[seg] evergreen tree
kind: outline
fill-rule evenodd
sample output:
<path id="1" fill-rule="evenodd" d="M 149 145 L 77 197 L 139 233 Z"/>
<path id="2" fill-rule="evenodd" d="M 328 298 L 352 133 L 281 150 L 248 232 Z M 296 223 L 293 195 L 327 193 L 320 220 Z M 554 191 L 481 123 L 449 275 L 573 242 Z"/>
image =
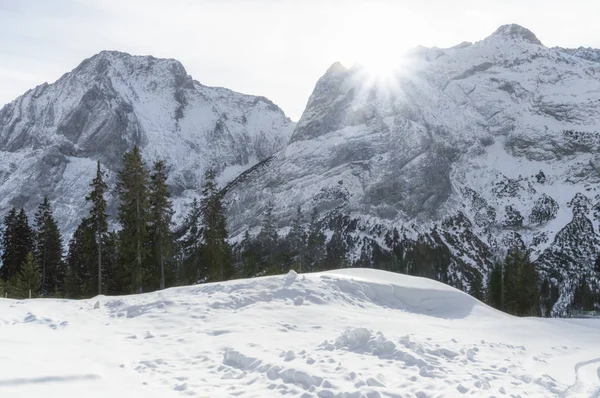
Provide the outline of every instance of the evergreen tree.
<path id="1" fill-rule="evenodd" d="M 179 250 L 183 259 L 182 263 L 181 278 L 184 283 L 197 283 L 201 276 L 206 274 L 206 270 L 201 269 L 201 254 L 202 232 L 201 224 L 202 220 L 202 211 L 200 204 L 195 197 L 193 201 L 189 206 L 189 209 L 179 233 L 181 237 L 179 241 Z"/>
<path id="2" fill-rule="evenodd" d="M 485 301 L 484 292 L 482 278 L 480 274 L 476 273 L 475 277 L 474 277 L 470 287 L 469 294 L 475 298 L 481 301 Z"/>
<path id="3" fill-rule="evenodd" d="M 233 269 L 231 263 L 231 249 L 227 241 L 228 236 L 226 226 L 226 221 L 221 196 L 217 189 L 215 180 L 216 174 L 214 170 L 208 169 L 205 174 L 204 183 L 202 193 L 201 208 L 204 226 L 202 235 L 203 241 L 203 251 L 205 262 L 208 268 L 208 272 L 209 280 L 216 281 L 221 281 L 229 279 L 233 274 Z"/>
<path id="4" fill-rule="evenodd" d="M 346 256 L 347 252 L 347 246 L 343 238 L 342 230 L 340 226 L 336 225 L 330 240 L 327 244 L 326 248 L 326 252 L 325 265 L 326 269 L 338 269 L 343 268 L 347 266 L 347 260 Z"/>
<path id="5" fill-rule="evenodd" d="M 96 244 L 97 269 L 96 273 L 98 294 L 102 294 L 102 287 L 103 265 L 102 259 L 103 253 L 103 247 L 106 237 L 108 229 L 108 224 L 107 203 L 104 196 L 108 189 L 107 185 L 104 181 L 104 177 L 99 159 L 97 165 L 97 171 L 96 176 L 90 185 L 92 189 L 86 198 L 92 205 L 88 218 L 89 223 L 94 235 L 94 239 Z"/>
<path id="6" fill-rule="evenodd" d="M 108 294 L 122 294 L 127 290 L 119 287 L 119 274 L 118 276 L 119 268 L 119 248 L 118 243 L 119 241 L 117 232 L 112 231 L 106 234 L 104 241 L 102 261 L 103 281 L 104 291 Z"/>
<path id="7" fill-rule="evenodd" d="M 537 272 L 533 263 L 529 260 L 530 252 L 525 252 L 526 259 L 524 258 L 521 263 L 520 273 L 519 300 L 518 315 L 523 316 L 541 316 L 539 295 L 540 294 L 538 286 L 539 282 Z"/>
<path id="8" fill-rule="evenodd" d="M 521 284 L 520 279 L 520 273 L 522 258 L 522 251 L 515 249 L 511 249 L 508 253 L 505 260 L 503 270 L 503 306 L 502 310 L 510 314 L 516 315 L 518 313 L 519 305 L 519 288 Z"/>
<path id="9" fill-rule="evenodd" d="M 241 248 L 240 248 L 242 260 L 242 273 L 243 277 L 248 278 L 255 277 L 260 271 L 261 258 L 260 247 L 257 240 L 251 237 L 248 230 L 246 230 L 243 240 L 240 244 Z"/>
<path id="10" fill-rule="evenodd" d="M 42 273 L 40 291 L 41 295 L 45 296 L 53 292 L 62 290 L 64 281 L 64 273 L 62 257 L 62 237 L 53 216 L 51 207 L 48 198 L 44 196 L 44 200 L 39 205 L 35 217 L 35 242 L 34 261 Z"/>
<path id="11" fill-rule="evenodd" d="M 33 232 L 29 225 L 24 209 L 21 209 L 19 213 L 13 208 L 4 219 L 5 227 L 2 242 L 2 267 L 0 267 L 0 277 L 6 282 L 10 282 L 5 288 L 10 292 L 11 288 L 16 284 L 22 265 L 26 262 L 27 254 L 33 250 Z"/>
<path id="12" fill-rule="evenodd" d="M 39 268 L 36 264 L 32 253 L 28 253 L 25 263 L 22 265 L 18 280 L 18 294 L 22 297 L 29 297 L 30 292 L 32 298 L 37 296 L 41 287 L 40 272 Z"/>
<path id="13" fill-rule="evenodd" d="M 171 257 L 173 248 L 173 239 L 170 227 L 172 223 L 172 217 L 174 213 L 167 185 L 167 176 L 166 165 L 162 160 L 154 163 L 151 176 L 149 200 L 150 204 L 149 225 L 151 241 L 154 257 L 160 271 L 160 289 L 165 289 L 165 263 Z"/>
<path id="14" fill-rule="evenodd" d="M 306 252 L 307 256 L 306 265 L 307 271 L 318 271 L 322 269 L 326 254 L 326 238 L 320 227 L 318 217 L 318 212 L 316 208 L 313 208 L 311 213 L 306 245 L 307 244 Z"/>
<path id="15" fill-rule="evenodd" d="M 503 307 L 502 297 L 503 299 L 503 272 L 502 265 L 499 261 L 498 263 L 494 264 L 488 277 L 488 281 L 486 290 L 487 302 L 488 305 L 501 311 Z"/>
<path id="16" fill-rule="evenodd" d="M 262 268 L 259 272 L 269 272 L 277 267 L 276 261 L 278 245 L 278 236 L 273 215 L 273 204 L 269 202 L 265 211 L 263 220 L 261 230 L 257 236 L 258 243 L 260 247 Z"/>
<path id="17" fill-rule="evenodd" d="M 132 151 L 125 153 L 123 157 L 123 169 L 118 173 L 117 192 L 119 199 L 118 220 L 122 228 L 119 235 L 120 259 L 121 266 L 129 275 L 129 291 L 141 293 L 143 289 L 143 283 L 146 276 L 145 262 L 148 252 L 148 172 L 138 147 L 136 145 Z"/>
<path id="18" fill-rule="evenodd" d="M 297 208 L 296 216 L 292 222 L 291 230 L 287 238 L 289 242 L 290 250 L 293 256 L 293 261 L 298 267 L 299 272 L 303 272 L 303 265 L 306 260 L 306 232 L 304 226 L 304 217 L 300 205 Z"/>
<path id="19" fill-rule="evenodd" d="M 97 292 L 96 277 L 97 265 L 96 261 L 97 257 L 96 251 L 97 247 L 94 237 L 94 231 L 89 219 L 84 218 L 81 222 L 71 238 L 66 259 L 66 266 L 70 273 L 69 278 L 66 282 L 70 285 L 68 290 L 70 297 L 91 297 Z"/>
<path id="20" fill-rule="evenodd" d="M 11 279 L 14 275 L 18 273 L 21 264 L 17 247 L 17 213 L 15 208 L 13 207 L 9 212 L 4 219 L 4 230 L 2 238 L 2 267 L 0 267 L 0 278 L 5 282 Z"/>
<path id="21" fill-rule="evenodd" d="M 551 284 L 548 278 L 545 278 L 542 283 L 540 291 L 541 303 L 542 316 L 549 317 L 551 316 L 553 305 L 554 304 L 551 299 Z"/>

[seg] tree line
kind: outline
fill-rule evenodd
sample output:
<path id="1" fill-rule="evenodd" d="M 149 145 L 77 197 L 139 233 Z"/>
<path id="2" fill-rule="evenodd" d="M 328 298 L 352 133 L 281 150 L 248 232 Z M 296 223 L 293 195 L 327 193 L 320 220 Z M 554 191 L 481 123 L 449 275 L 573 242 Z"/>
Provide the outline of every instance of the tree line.
<path id="1" fill-rule="evenodd" d="M 47 196 L 39 205 L 31 225 L 24 210 L 12 208 L 4 219 L 4 231 L 1 242 L 0 295 L 16 298 L 35 297 L 57 297 L 82 298 L 102 294 L 114 295 L 147 292 L 174 286 L 278 274 L 294 269 L 300 272 L 312 272 L 348 267 L 368 267 L 432 278 L 452 284 L 447 265 L 452 261 L 450 251 L 434 236 L 412 242 L 402 237 L 396 229 L 385 234 L 384 239 L 390 250 L 383 250 L 376 243 L 355 236 L 364 235 L 355 222 L 343 217 L 320 219 L 316 207 L 306 214 L 298 207 L 287 236 L 279 236 L 273 204 L 267 204 L 258 234 L 246 231 L 241 240 L 233 245 L 229 243 L 222 192 L 217 188 L 215 171 L 208 169 L 204 176 L 201 199 L 192 201 L 181 226 L 175 228 L 173 221 L 174 210 L 167 185 L 168 167 L 164 161 L 156 161 L 148 168 L 137 146 L 123 155 L 123 165 L 112 188 L 118 199 L 117 215 L 113 221 L 108 214 L 106 197 L 109 192 L 105 174 L 99 161 L 86 200 L 91 208 L 70 239 L 67 252 L 63 254 L 63 241 Z M 470 294 L 495 308 L 519 316 L 549 316 L 559 294 L 557 286 L 548 279 L 541 280 L 526 248 L 510 249 L 504 260 L 493 265 L 485 283 L 480 275 L 476 275 L 470 285 Z M 593 309 L 600 298 L 586 281 L 575 288 L 573 308 L 578 309 Z M 349 259 L 357 247 L 361 248 L 359 258 Z M 600 273 L 600 259 L 596 265 L 596 272 Z"/>
<path id="2" fill-rule="evenodd" d="M 13 298 L 36 297 L 59 297 L 80 298 L 103 294 L 124 294 L 146 292 L 181 284 L 193 283 L 199 280 L 213 281 L 224 280 L 233 276 L 230 269 L 231 257 L 221 200 L 216 188 L 214 171 L 208 171 L 203 191 L 204 196 L 200 204 L 195 201 L 188 219 L 194 218 L 195 234 L 185 233 L 187 240 L 180 242 L 173 228 L 173 208 L 167 184 L 168 170 L 164 161 L 158 161 L 148 168 L 137 146 L 123 155 L 123 166 L 118 175 L 114 191 L 120 200 L 116 220 L 109 220 L 106 197 L 109 191 L 105 173 L 98 161 L 96 175 L 90 184 L 90 193 L 85 197 L 90 206 L 89 214 L 79 224 L 69 242 L 67 253 L 63 254 L 63 241 L 47 197 L 39 204 L 32 226 L 23 208 L 12 208 L 4 219 L 4 231 L 1 244 L 0 293 Z M 193 278 L 185 276 L 180 267 L 201 252 L 202 273 Z M 120 226 L 114 230 L 108 229 L 111 221 Z"/>

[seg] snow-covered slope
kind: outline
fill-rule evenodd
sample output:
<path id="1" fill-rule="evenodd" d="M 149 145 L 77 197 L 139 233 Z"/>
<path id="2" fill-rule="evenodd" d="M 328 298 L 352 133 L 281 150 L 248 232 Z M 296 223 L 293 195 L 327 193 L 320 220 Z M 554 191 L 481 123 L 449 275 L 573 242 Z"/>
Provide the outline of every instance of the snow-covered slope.
<path id="1" fill-rule="evenodd" d="M 294 125 L 279 108 L 266 98 L 240 94 L 224 88 L 206 87 L 191 78 L 179 61 L 105 51 L 87 60 L 52 84 L 44 84 L 29 91 L 0 110 L 0 213 L 4 214 L 11 205 L 24 206 L 30 212 L 47 194 L 53 203 L 59 223 L 65 232 L 71 232 L 87 210 L 84 199 L 95 172 L 95 163 L 99 158 L 111 173 L 111 180 L 119 167 L 123 153 L 137 143 L 149 164 L 158 159 L 165 159 L 170 169 L 170 184 L 176 199 L 176 209 L 180 210 L 185 202 L 197 195 L 204 171 L 209 165 L 220 172 L 221 183 L 225 183 L 242 171 L 287 145 Z"/>
<path id="2" fill-rule="evenodd" d="M 600 323 L 591 320 L 527 319 L 512 317 L 494 310 L 459 291 L 435 281 L 372 270 L 354 269 L 314 274 L 277 276 L 177 288 L 137 296 L 103 297 L 80 301 L 46 299 L 18 301 L 0 299 L 0 395 L 8 397 L 185 397 L 272 397 L 284 395 L 295 397 L 453 397 L 464 396 L 595 397 L 600 393 L 600 347 L 597 336 Z"/>
<path id="3" fill-rule="evenodd" d="M 353 261 L 378 246 L 391 252 L 393 244 L 424 242 L 450 254 L 445 279 L 465 290 L 476 274 L 486 275 L 494 256 L 502 256 L 508 247 L 530 247 L 543 275 L 562 290 L 556 313 L 563 313 L 572 298 L 573 288 L 585 276 L 589 282 L 596 279 L 593 267 L 599 246 L 600 118 L 600 66 L 592 52 L 547 48 L 528 30 L 517 25 L 505 25 L 477 44 L 465 43 L 449 49 L 417 48 L 405 57 L 404 62 L 388 76 L 374 76 L 359 65 L 349 69 L 335 63 L 318 82 L 287 147 L 229 186 L 230 224 L 235 234 L 259 225 L 267 201 L 271 201 L 283 232 L 300 205 L 305 212 L 316 206 L 327 229 L 341 227 L 353 246 Z"/>

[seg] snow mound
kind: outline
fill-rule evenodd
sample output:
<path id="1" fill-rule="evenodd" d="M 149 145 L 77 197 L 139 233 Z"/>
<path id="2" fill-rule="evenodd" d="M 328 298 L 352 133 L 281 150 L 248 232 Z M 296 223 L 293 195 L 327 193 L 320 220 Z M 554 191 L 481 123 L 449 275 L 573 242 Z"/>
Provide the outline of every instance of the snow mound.
<path id="1" fill-rule="evenodd" d="M 118 396 L 139 397 L 230 396 L 249 397 L 286 396 L 307 398 L 328 397 L 359 397 L 508 396 L 554 396 L 577 397 L 598 395 L 600 350 L 597 340 L 597 323 L 580 320 L 575 323 L 559 320 L 521 319 L 502 314 L 452 288 L 435 281 L 368 269 L 352 269 L 302 275 L 301 279 L 294 271 L 284 275 L 175 288 L 147 294 L 117 297 L 99 296 L 89 300 L 0 300 L 0 331 L 3 359 L 0 363 L 0 396 L 39 397 L 95 397 Z"/>

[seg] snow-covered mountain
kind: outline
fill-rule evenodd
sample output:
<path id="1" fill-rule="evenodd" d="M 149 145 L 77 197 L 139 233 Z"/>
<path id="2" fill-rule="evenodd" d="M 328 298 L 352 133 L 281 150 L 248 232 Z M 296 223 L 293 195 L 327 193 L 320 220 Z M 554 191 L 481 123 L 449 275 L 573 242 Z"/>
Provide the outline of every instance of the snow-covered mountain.
<path id="1" fill-rule="evenodd" d="M 553 313 L 562 314 L 572 300 L 575 286 L 585 278 L 590 283 L 598 278 L 593 266 L 599 249 L 600 195 L 600 67 L 596 50 L 569 50 L 545 47 L 531 31 L 517 25 L 505 25 L 480 42 L 462 44 L 449 49 L 417 48 L 388 76 L 374 76 L 359 65 L 349 69 L 335 63 L 317 83 L 287 147 L 245 173 L 228 187 L 229 219 L 233 233 L 239 235 L 248 228 L 255 232 L 268 202 L 272 202 L 282 233 L 287 229 L 298 205 L 307 213 L 317 207 L 325 229 L 341 231 L 352 251 L 352 260 L 398 250 L 432 266 L 431 275 L 466 290 L 478 273 L 485 278 L 494 257 L 502 256 L 510 246 L 530 247 L 539 270 L 561 291 Z"/>
<path id="2" fill-rule="evenodd" d="M 287 144 L 294 125 L 276 105 L 266 98 L 240 94 L 224 88 L 207 87 L 192 79 L 179 61 L 105 51 L 87 60 L 52 84 L 42 84 L 0 109 L 0 213 L 4 214 L 11 205 L 24 206 L 30 213 L 46 194 L 53 203 L 58 221 L 65 232 L 70 233 L 88 210 L 84 199 L 95 172 L 95 164 L 98 158 L 109 171 L 111 182 L 119 168 L 123 153 L 138 144 L 147 163 L 164 158 L 170 167 L 170 182 L 179 216 L 185 203 L 198 194 L 204 171 L 209 166 L 219 170 L 221 182 L 225 183 L 242 171 L 281 149 Z"/>
<path id="3" fill-rule="evenodd" d="M 3 359 L 0 363 L 0 394 L 4 397 L 37 398 L 171 397 L 328 397 L 349 398 L 372 397 L 561 397 L 574 398 L 597 397 L 600 392 L 600 346 L 598 342 L 600 320 L 519 318 L 499 312 L 455 289 L 435 281 L 376 270 L 354 269 L 320 273 L 282 275 L 168 289 L 159 292 L 117 297 L 100 296 L 87 300 L 8 300 L 0 297 L 0 330 Z"/>

